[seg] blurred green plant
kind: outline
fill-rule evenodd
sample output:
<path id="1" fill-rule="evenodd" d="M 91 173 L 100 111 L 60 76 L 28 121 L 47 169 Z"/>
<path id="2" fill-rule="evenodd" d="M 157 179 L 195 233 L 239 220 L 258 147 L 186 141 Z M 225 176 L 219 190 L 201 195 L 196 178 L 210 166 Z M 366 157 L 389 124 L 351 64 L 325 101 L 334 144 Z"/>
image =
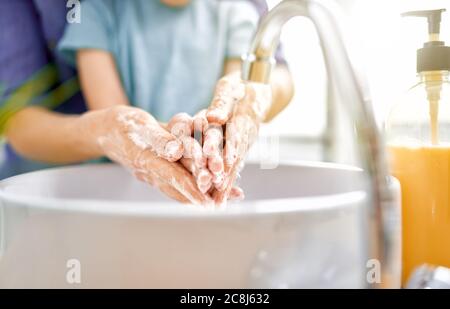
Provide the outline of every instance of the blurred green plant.
<path id="1" fill-rule="evenodd" d="M 6 87 L 0 88 L 0 136 L 3 136 L 7 121 L 15 114 L 26 106 L 40 106 L 50 109 L 54 109 L 69 99 L 80 90 L 78 79 L 74 77 L 55 87 L 58 82 L 58 73 L 55 65 L 49 64 L 37 72 L 28 80 L 7 97 L 3 97 L 2 93 Z"/>
<path id="2" fill-rule="evenodd" d="M 5 90 L 4 89 L 6 88 L 3 83 L 0 83 L 0 98 L 3 98 L 3 94 Z M 0 133 L 0 152 L 2 148 L 2 147 L 4 143 L 4 139 L 2 135 Z"/>

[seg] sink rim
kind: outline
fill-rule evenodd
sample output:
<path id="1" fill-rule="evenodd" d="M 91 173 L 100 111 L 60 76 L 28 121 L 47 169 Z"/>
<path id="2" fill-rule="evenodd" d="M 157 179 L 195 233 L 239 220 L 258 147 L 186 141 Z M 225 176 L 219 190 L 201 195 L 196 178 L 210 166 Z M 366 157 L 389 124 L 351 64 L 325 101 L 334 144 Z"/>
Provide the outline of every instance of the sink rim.
<path id="1" fill-rule="evenodd" d="M 127 202 L 121 201 L 90 199 L 66 199 L 49 197 L 23 196 L 13 193 L 9 193 L 4 190 L 10 183 L 33 174 L 46 173 L 54 171 L 69 170 L 82 168 L 101 167 L 106 168 L 117 165 L 113 163 L 85 164 L 50 168 L 14 176 L 0 181 L 0 205 L 6 203 L 38 210 L 50 210 L 62 212 L 88 213 L 115 216 L 132 216 L 162 218 L 167 217 L 180 219 L 185 218 L 226 218 L 240 216 L 257 216 L 274 214 L 308 212 L 317 212 L 327 210 L 340 210 L 361 203 L 366 199 L 367 193 L 362 190 L 358 190 L 334 194 L 292 198 L 282 198 L 278 199 L 243 201 L 238 204 L 230 202 L 228 207 L 221 208 L 181 204 L 177 202 L 167 201 L 150 202 L 132 201 Z M 282 161 L 278 165 L 321 168 L 332 168 L 336 170 L 341 170 L 359 172 L 363 170 L 354 166 L 334 163 L 307 161 Z M 247 162 L 252 165 L 256 162 Z"/>

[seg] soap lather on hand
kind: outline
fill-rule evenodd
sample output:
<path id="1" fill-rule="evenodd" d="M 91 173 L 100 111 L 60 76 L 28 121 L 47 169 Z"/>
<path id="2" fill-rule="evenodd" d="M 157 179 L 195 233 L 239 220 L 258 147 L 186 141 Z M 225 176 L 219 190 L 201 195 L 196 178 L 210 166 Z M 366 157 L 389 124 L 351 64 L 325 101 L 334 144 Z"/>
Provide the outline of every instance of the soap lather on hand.
<path id="1" fill-rule="evenodd" d="M 265 118 L 270 108 L 272 99 L 272 94 L 270 85 L 242 81 L 238 74 L 232 74 L 223 78 L 218 84 L 216 91 L 216 98 L 208 110 L 207 115 L 207 119 L 225 127 L 225 132 L 223 158 L 225 174 L 224 184 L 222 186 L 222 190 L 217 190 L 212 196 L 216 204 L 223 204 L 229 195 L 236 194 L 244 194 L 241 192 L 237 192 L 234 183 L 243 164 L 243 161 L 250 147 L 256 139 L 259 131 L 259 126 Z"/>
<path id="2" fill-rule="evenodd" d="M 112 108 L 92 112 L 84 115 L 82 120 L 89 123 L 89 118 L 93 117 L 97 119 L 101 116 L 101 123 L 100 132 L 93 130 L 88 131 L 92 135 L 104 155 L 127 168 L 140 179 L 157 187 L 166 194 L 177 201 L 197 204 L 206 204 L 211 203 L 211 199 L 204 195 L 197 187 L 197 180 L 181 165 L 176 162 L 186 153 L 186 149 L 181 141 L 177 137 L 166 130 L 148 113 L 138 108 L 126 106 L 118 106 Z"/>
<path id="3" fill-rule="evenodd" d="M 218 82 L 213 100 L 209 108 L 200 112 L 193 117 L 183 113 L 175 115 L 168 124 L 169 131 L 183 142 L 184 149 L 183 158 L 180 160 L 184 167 L 196 177 L 197 185 L 201 192 L 208 193 L 217 205 L 222 205 L 229 199 L 244 199 L 244 191 L 234 184 L 242 167 L 245 156 L 257 136 L 260 124 L 263 120 L 270 106 L 271 100 L 271 89 L 268 85 L 253 83 L 248 83 L 241 80 L 238 74 L 234 73 L 224 77 Z"/>
<path id="4" fill-rule="evenodd" d="M 184 147 L 183 155 L 179 162 L 196 178 L 198 189 L 202 192 L 211 196 L 218 188 L 223 189 L 219 184 L 224 182 L 225 176 L 223 166 L 223 161 L 219 144 L 222 143 L 222 135 L 216 135 L 213 137 L 218 139 L 214 142 L 217 147 L 214 147 L 214 152 L 213 156 L 218 159 L 215 161 L 221 165 L 221 170 L 216 167 L 211 169 L 212 157 L 204 152 L 204 143 L 201 141 L 207 141 L 209 137 L 204 133 L 208 132 L 209 125 L 204 117 L 205 111 L 201 111 L 200 113 L 192 117 L 184 113 L 177 114 L 170 120 L 167 127 L 169 131 L 181 141 Z M 227 199 L 239 199 L 243 198 L 242 190 L 234 187 Z"/>

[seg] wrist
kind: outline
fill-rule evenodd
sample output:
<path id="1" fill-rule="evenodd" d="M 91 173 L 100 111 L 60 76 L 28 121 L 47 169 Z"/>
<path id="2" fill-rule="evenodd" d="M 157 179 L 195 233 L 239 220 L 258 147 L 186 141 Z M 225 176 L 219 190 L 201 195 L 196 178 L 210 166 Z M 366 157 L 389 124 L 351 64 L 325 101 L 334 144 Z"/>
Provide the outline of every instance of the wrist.
<path id="1" fill-rule="evenodd" d="M 98 110 L 96 111 L 89 111 L 85 113 L 79 117 L 74 125 L 74 131 L 77 136 L 78 143 L 76 143 L 78 148 L 85 153 L 85 155 L 91 158 L 97 158 L 105 155 L 105 153 L 101 146 L 99 142 L 100 138 L 106 134 L 107 110 Z"/>
<path id="2" fill-rule="evenodd" d="M 252 117 L 255 121 L 259 123 L 263 122 L 269 112 L 271 108 L 272 102 L 272 90 L 270 85 L 263 84 L 259 83 L 249 82 L 246 89 L 246 98 L 242 102 L 245 106 L 247 110 L 247 114 Z"/>

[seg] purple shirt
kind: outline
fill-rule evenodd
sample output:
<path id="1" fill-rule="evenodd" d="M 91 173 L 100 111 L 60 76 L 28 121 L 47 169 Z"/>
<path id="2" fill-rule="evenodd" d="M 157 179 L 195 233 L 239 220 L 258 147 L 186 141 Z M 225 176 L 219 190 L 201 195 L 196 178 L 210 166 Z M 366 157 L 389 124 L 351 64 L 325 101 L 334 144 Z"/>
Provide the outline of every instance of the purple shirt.
<path id="1" fill-rule="evenodd" d="M 57 69 L 59 82 L 54 87 L 76 75 L 75 71 L 63 62 L 56 52 L 56 44 L 63 34 L 66 23 L 66 2 L 59 0 L 0 0 L 0 83 L 4 90 L 0 98 L 0 107 L 3 100 L 18 87 L 28 80 L 37 72 L 50 63 L 54 63 Z M 77 95 L 55 109 L 67 113 L 80 113 L 86 110 L 81 95 Z"/>
<path id="2" fill-rule="evenodd" d="M 55 64 L 58 75 L 56 83 L 49 90 L 53 89 L 65 81 L 75 76 L 76 72 L 62 61 L 55 51 L 56 44 L 63 34 L 66 23 L 66 1 L 58 0 L 0 0 L 0 111 L 4 104 L 4 100 L 21 85 L 28 81 L 38 72 L 49 64 Z M 0 179 L 21 173 L 49 166 L 21 158 L 7 144 L 3 150 L 6 156 L 5 162 L 0 162 Z M 83 113 L 86 109 L 81 93 L 78 93 L 54 109 L 64 113 Z"/>

